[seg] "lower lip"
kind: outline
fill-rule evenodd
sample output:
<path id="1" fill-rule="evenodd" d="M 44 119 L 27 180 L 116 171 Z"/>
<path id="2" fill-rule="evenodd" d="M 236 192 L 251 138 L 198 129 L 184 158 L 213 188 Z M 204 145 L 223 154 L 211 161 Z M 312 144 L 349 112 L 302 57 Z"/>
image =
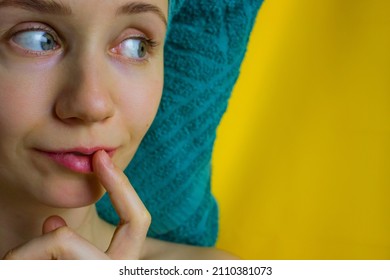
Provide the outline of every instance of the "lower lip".
<path id="1" fill-rule="evenodd" d="M 93 171 L 92 160 L 94 153 L 89 155 L 84 155 L 76 153 L 61 153 L 43 152 L 43 154 L 44 154 L 53 160 L 60 165 L 72 171 L 79 173 L 85 174 L 92 173 Z M 109 156 L 111 157 L 113 152 L 108 152 Z"/>

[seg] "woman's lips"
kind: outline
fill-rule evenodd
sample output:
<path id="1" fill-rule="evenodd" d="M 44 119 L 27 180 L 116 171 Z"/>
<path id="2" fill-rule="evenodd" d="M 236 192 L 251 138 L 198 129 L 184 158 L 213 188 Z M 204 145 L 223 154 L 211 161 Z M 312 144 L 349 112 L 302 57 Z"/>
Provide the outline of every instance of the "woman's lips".
<path id="1" fill-rule="evenodd" d="M 50 151 L 51 152 L 45 151 L 39 151 L 60 165 L 66 168 L 75 172 L 85 174 L 93 172 L 92 160 L 93 156 L 97 151 L 102 150 L 106 151 L 110 157 L 112 157 L 116 149 L 94 148 L 81 148 L 77 149 L 63 151 L 54 151 L 56 152 Z"/>

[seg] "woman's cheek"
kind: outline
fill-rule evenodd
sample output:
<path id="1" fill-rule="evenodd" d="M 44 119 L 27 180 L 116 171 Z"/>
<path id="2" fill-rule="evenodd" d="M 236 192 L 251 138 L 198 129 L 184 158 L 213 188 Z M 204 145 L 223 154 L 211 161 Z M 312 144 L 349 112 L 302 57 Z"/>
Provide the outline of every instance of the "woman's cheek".
<path id="1" fill-rule="evenodd" d="M 28 89 L 23 87 L 23 83 L 21 80 L 17 81 L 13 81 L 12 77 L 7 78 L 3 75 L 0 81 L 0 132 L 2 135 L 2 137 L 9 136 L 17 136 L 18 132 L 24 128 L 31 119 L 35 104 L 33 100 L 29 99 L 28 94 Z"/>
<path id="2" fill-rule="evenodd" d="M 124 118 L 126 123 L 130 125 L 129 129 L 133 130 L 133 137 L 135 132 L 142 137 L 150 126 L 154 119 L 158 109 L 161 100 L 163 88 L 163 74 L 162 71 L 160 73 L 156 73 L 154 76 L 150 75 L 144 79 L 138 76 L 138 79 L 130 79 L 125 83 L 121 85 L 121 95 L 118 104 L 120 107 L 120 111 Z"/>
<path id="3" fill-rule="evenodd" d="M 1 131 L 4 127 L 8 127 L 10 131 L 14 131 L 16 132 L 31 129 L 35 122 L 40 119 L 44 120 L 45 114 L 50 111 L 47 107 L 50 102 L 48 99 L 49 97 L 47 93 L 47 76 L 35 76 L 31 72 L 29 76 L 16 73 L 12 75 L 12 71 L 9 75 L 4 75 L 0 74 L 0 123 Z"/>

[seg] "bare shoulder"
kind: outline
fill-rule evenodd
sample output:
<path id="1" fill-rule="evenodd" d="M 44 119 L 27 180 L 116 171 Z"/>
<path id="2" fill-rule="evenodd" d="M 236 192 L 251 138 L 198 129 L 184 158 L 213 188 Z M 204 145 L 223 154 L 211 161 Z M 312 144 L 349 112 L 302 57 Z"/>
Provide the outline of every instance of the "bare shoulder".
<path id="1" fill-rule="evenodd" d="M 237 257 L 225 251 L 212 247 L 202 247 L 180 244 L 163 241 L 150 238 L 147 238 L 144 248 L 143 257 L 145 259 L 157 259 L 180 260 L 237 260 Z"/>

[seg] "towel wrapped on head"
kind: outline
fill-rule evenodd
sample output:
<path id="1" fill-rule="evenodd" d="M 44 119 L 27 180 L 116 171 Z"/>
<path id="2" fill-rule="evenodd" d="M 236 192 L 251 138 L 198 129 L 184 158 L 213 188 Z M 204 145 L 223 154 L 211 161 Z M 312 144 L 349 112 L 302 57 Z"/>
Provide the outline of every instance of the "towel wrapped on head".
<path id="1" fill-rule="evenodd" d="M 262 0 L 215 0 L 169 0 L 169 22 L 165 48 L 165 83 L 161 104 L 155 120 L 142 142 L 134 158 L 125 171 L 137 192 L 151 214 L 152 223 L 147 236 L 174 242 L 203 246 L 214 246 L 218 232 L 218 208 L 210 188 L 211 166 L 211 157 L 216 134 L 216 130 L 225 111 L 234 85 L 238 77 L 241 64 L 244 57 L 249 36 Z M 119 220 L 106 194 L 97 204 L 98 213 L 104 219 L 114 224 L 118 224 Z"/>

